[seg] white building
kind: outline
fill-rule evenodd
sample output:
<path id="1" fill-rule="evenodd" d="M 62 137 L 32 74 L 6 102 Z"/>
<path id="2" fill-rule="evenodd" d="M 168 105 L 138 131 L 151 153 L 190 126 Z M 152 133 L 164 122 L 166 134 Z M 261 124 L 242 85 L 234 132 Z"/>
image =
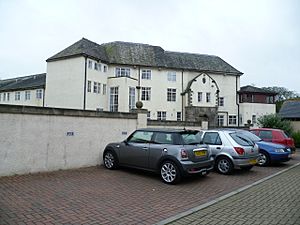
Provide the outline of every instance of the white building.
<path id="1" fill-rule="evenodd" d="M 232 126 L 245 125 L 239 121 L 243 112 L 239 103 L 238 92 L 240 88 L 240 77 L 242 73 L 217 56 L 165 51 L 160 46 L 123 42 L 113 42 L 100 45 L 83 38 L 55 55 L 47 59 L 47 73 L 43 106 L 48 107 L 66 108 L 86 110 L 98 110 L 128 112 L 135 107 L 137 101 L 143 102 L 143 108 L 148 109 L 148 118 L 155 120 L 186 120 L 198 122 L 208 120 L 211 126 L 217 125 Z M 19 102 L 25 104 L 28 102 Z"/>

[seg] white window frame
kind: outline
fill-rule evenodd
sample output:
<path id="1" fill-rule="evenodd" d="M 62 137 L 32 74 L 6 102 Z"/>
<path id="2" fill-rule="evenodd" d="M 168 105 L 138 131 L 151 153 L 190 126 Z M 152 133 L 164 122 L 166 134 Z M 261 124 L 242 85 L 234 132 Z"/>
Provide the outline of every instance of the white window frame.
<path id="1" fill-rule="evenodd" d="M 167 101 L 170 102 L 176 102 L 176 89 L 174 88 L 167 88 Z"/>
<path id="2" fill-rule="evenodd" d="M 91 69 L 93 68 L 93 61 L 92 60 L 88 60 L 88 68 Z"/>
<path id="3" fill-rule="evenodd" d="M 169 71 L 167 75 L 167 80 L 171 82 L 176 82 L 176 72 L 174 71 Z"/>
<path id="4" fill-rule="evenodd" d="M 129 87 L 129 110 L 134 109 L 135 107 L 135 87 Z"/>
<path id="5" fill-rule="evenodd" d="M 15 101 L 20 101 L 21 99 L 21 93 L 22 92 L 18 91 L 16 92 L 15 93 Z"/>
<path id="6" fill-rule="evenodd" d="M 130 77 L 130 68 L 120 67 L 116 67 L 115 72 L 115 76 L 118 77 Z"/>
<path id="7" fill-rule="evenodd" d="M 43 89 L 37 89 L 36 92 L 36 99 L 42 99 L 43 97 Z"/>
<path id="8" fill-rule="evenodd" d="M 151 80 L 152 75 L 152 71 L 149 69 L 143 69 L 142 68 L 141 79 L 147 80 Z"/>
<path id="9" fill-rule="evenodd" d="M 31 100 L 30 99 L 31 95 L 31 91 L 27 90 L 26 92 L 25 90 L 25 101 Z"/>
<path id="10" fill-rule="evenodd" d="M 182 113 L 180 112 L 178 112 L 176 113 L 177 121 L 181 121 L 182 120 L 181 116 L 182 118 Z"/>
<path id="11" fill-rule="evenodd" d="M 87 92 L 91 93 L 91 91 L 92 81 L 88 80 L 87 87 Z"/>
<path id="12" fill-rule="evenodd" d="M 110 108 L 109 108 L 111 112 L 117 112 L 118 110 L 118 99 L 119 91 L 119 87 L 115 86 L 117 87 L 110 87 Z"/>
<path id="13" fill-rule="evenodd" d="M 197 95 L 198 99 L 198 102 L 202 102 L 203 96 L 203 92 L 198 92 L 198 97 Z"/>
<path id="14" fill-rule="evenodd" d="M 100 94 L 101 92 L 101 83 L 97 82 L 94 82 L 93 91 L 93 93 Z"/>
<path id="15" fill-rule="evenodd" d="M 224 126 L 224 115 L 218 115 L 217 118 L 217 123 L 219 127 L 220 127 Z"/>
<path id="16" fill-rule="evenodd" d="M 166 120 L 166 111 L 157 111 L 157 120 Z"/>
<path id="17" fill-rule="evenodd" d="M 224 98 L 225 97 L 219 97 L 218 102 L 218 106 L 222 106 L 223 108 L 224 105 L 224 101 L 225 103 Z"/>
<path id="18" fill-rule="evenodd" d="M 236 125 L 237 123 L 237 116 L 235 115 L 229 115 L 228 118 L 228 125 Z"/>
<path id="19" fill-rule="evenodd" d="M 144 101 L 150 101 L 151 99 L 151 87 L 142 87 L 141 90 L 141 100 Z"/>
<path id="20" fill-rule="evenodd" d="M 107 65 L 103 65 L 103 72 L 107 72 L 108 68 L 108 66 Z"/>
<path id="21" fill-rule="evenodd" d="M 105 95 L 106 95 L 107 89 L 107 85 L 105 84 L 103 84 L 102 89 L 102 94 Z"/>
<path id="22" fill-rule="evenodd" d="M 11 93 L 7 92 L 7 101 L 10 101 L 10 94 Z"/>
<path id="23" fill-rule="evenodd" d="M 3 93 L 3 101 L 6 101 L 7 95 L 6 93 Z"/>
<path id="24" fill-rule="evenodd" d="M 212 93 L 208 92 L 206 94 L 206 102 L 209 103 L 211 102 L 211 94 Z"/>

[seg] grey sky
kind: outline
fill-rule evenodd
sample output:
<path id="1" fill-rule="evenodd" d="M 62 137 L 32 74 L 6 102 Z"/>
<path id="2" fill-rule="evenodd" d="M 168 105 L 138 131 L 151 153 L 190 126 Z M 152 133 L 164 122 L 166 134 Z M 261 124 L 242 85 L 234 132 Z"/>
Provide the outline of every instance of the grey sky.
<path id="1" fill-rule="evenodd" d="M 118 41 L 126 41 L 158 45 L 167 50 L 217 55 L 245 74 L 241 78 L 241 85 L 254 84 L 259 87 L 264 86 L 282 86 L 300 93 L 300 1 L 296 0 L 192 0 L 109 0 L 105 1 L 99 0 L 49 0 L 0 0 L 0 78 L 7 78 L 38 73 L 46 71 L 46 59 L 84 37 L 100 44 L 105 42 Z"/>

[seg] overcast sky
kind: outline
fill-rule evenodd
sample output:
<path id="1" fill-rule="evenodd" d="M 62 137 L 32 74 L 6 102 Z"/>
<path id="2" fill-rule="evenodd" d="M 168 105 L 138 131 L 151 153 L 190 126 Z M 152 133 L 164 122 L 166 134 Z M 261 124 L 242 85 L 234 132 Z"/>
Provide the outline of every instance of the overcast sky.
<path id="1" fill-rule="evenodd" d="M 296 0 L 173 0 L 81 0 L 0 0 L 0 75 L 1 79 L 46 72 L 46 59 L 84 37 L 99 44 L 114 41 L 125 41 L 143 43 L 161 46 L 165 50 L 217 55 L 245 74 L 241 78 L 241 85 L 254 84 L 258 87 L 267 86 L 282 86 L 300 93 L 300 1 Z"/>

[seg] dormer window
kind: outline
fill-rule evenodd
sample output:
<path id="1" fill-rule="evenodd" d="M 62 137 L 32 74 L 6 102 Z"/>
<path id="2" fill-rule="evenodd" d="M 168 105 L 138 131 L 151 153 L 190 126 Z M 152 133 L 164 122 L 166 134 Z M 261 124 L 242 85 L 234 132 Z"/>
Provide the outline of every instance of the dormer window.
<path id="1" fill-rule="evenodd" d="M 117 67 L 115 72 L 115 76 L 118 77 L 130 77 L 130 68 L 127 68 Z"/>

